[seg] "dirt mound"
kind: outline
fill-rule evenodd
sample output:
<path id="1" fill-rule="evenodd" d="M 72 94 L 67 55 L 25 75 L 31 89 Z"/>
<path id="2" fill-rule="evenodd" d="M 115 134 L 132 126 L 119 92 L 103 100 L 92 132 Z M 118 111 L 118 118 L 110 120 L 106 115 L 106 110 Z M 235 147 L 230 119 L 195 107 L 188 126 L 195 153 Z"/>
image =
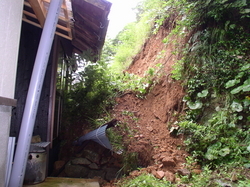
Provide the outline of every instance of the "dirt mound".
<path id="1" fill-rule="evenodd" d="M 163 27 L 162 27 L 156 35 L 150 37 L 143 47 L 140 53 L 136 55 L 132 64 L 127 71 L 142 77 L 149 67 L 155 67 L 156 64 L 161 63 L 163 66 L 163 75 L 158 82 L 146 97 L 145 99 L 137 98 L 133 93 L 127 93 L 116 99 L 117 103 L 116 107 L 114 109 L 114 117 L 127 126 L 128 130 L 123 132 L 123 140 L 128 146 L 128 151 L 138 153 L 139 165 L 145 168 L 143 170 L 131 172 L 131 176 L 135 176 L 145 171 L 154 174 L 156 177 L 161 178 L 166 177 L 169 181 L 174 181 L 174 173 L 183 168 L 183 164 L 188 154 L 182 149 L 183 141 L 182 136 L 171 136 L 169 129 L 173 126 L 178 117 L 183 111 L 184 105 L 182 101 L 184 94 L 183 89 L 179 82 L 172 80 L 170 75 L 171 73 L 173 63 L 176 61 L 177 57 L 172 54 L 174 46 L 170 45 L 167 46 L 162 43 L 163 38 L 168 34 L 168 29 Z"/>

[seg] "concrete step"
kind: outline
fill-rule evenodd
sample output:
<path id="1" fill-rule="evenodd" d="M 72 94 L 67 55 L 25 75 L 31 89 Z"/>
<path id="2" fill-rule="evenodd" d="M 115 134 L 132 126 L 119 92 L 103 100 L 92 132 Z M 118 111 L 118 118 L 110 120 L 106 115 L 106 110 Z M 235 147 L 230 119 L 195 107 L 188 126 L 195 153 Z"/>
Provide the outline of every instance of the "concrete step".
<path id="1" fill-rule="evenodd" d="M 47 177 L 44 182 L 38 184 L 32 185 L 23 185 L 23 187 L 100 187 L 98 180 L 94 179 L 90 179 L 74 178 L 70 178 L 52 177 Z"/>

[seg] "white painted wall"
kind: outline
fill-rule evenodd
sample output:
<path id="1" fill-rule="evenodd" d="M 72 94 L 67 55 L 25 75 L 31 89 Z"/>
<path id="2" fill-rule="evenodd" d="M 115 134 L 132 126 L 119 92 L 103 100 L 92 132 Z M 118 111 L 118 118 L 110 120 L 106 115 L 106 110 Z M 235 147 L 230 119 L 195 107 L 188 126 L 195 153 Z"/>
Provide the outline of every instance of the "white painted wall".
<path id="1" fill-rule="evenodd" d="M 18 53 L 20 36 L 23 5 L 23 0 L 0 0 L 0 19 L 1 17 L 0 24 L 0 96 L 14 99 L 14 95 L 16 72 Z M 7 106 L 0 105 L 0 187 L 4 187 L 5 175 L 6 170 L 7 148 L 10 127 L 11 111 L 11 107 Z"/>

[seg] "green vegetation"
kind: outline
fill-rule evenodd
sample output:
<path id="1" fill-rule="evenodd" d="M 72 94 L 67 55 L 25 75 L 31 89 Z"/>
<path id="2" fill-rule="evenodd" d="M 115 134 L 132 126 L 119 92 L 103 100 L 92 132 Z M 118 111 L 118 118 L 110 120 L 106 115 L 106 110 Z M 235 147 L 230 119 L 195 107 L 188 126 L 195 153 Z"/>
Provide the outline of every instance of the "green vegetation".
<path id="1" fill-rule="evenodd" d="M 180 31 L 189 26 L 190 35 L 186 47 L 181 50 L 182 58 L 174 67 L 173 78 L 182 79 L 187 90 L 187 94 L 184 99 L 188 107 L 186 119 L 179 123 L 187 137 L 186 143 L 190 152 L 203 164 L 212 164 L 216 165 L 231 162 L 249 164 L 250 148 L 250 135 L 249 124 L 250 102 L 249 98 L 250 86 L 250 56 L 249 47 L 250 41 L 249 24 L 246 23 L 250 20 L 250 4 L 245 1 L 212 1 L 209 0 L 205 1 L 184 1 L 183 11 L 185 19 L 179 20 L 177 24 L 180 25 L 172 32 L 176 33 L 176 29 Z"/>
<path id="2" fill-rule="evenodd" d="M 171 186 L 171 183 L 167 181 L 163 180 L 160 180 L 154 177 L 153 175 L 149 174 L 143 174 L 133 179 L 124 181 L 121 183 L 116 184 L 119 186 L 126 187 L 158 187 L 166 187 Z"/>
<path id="3" fill-rule="evenodd" d="M 250 3 L 245 0 L 236 0 L 232 1 L 228 0 L 221 1 L 217 0 L 213 1 L 183 0 L 180 1 L 170 0 L 163 3 L 168 12 L 158 12 L 160 18 L 154 22 L 160 25 L 163 20 L 175 14 L 177 19 L 172 31 L 163 41 L 166 45 L 171 42 L 176 44 L 176 53 L 181 54 L 182 58 L 175 64 L 172 73 L 172 78 L 183 81 L 183 85 L 186 89 L 187 94 L 183 101 L 187 104 L 186 116 L 179 120 L 179 124 L 182 128 L 181 133 L 186 134 L 186 140 L 187 150 L 192 154 L 194 159 L 204 166 L 204 174 L 208 177 L 195 176 L 188 180 L 187 183 L 194 183 L 201 187 L 209 182 L 212 186 L 211 177 L 214 176 L 211 169 L 222 168 L 234 168 L 241 165 L 240 171 L 250 167 L 250 119 L 249 115 L 250 111 L 250 25 L 248 24 L 250 20 Z M 239 186 L 248 186 L 250 182 L 243 177 L 238 183 Z M 189 42 L 184 45 L 177 43 L 180 38 L 185 38 Z M 221 173 L 218 178 L 226 174 Z M 221 185 L 217 182 L 217 186 Z"/>
<path id="4" fill-rule="evenodd" d="M 120 73 L 128 67 L 131 63 L 133 58 L 140 50 L 142 46 L 148 37 L 152 34 L 154 29 L 157 30 L 164 18 L 156 19 L 157 16 L 161 16 L 163 12 L 165 12 L 164 8 L 165 6 L 165 2 L 161 0 L 145 0 L 138 4 L 136 8 L 137 12 L 138 12 L 137 17 L 137 21 L 129 24 L 120 32 L 114 40 L 114 42 L 116 45 L 116 54 L 114 58 L 114 62 L 113 62 L 111 67 L 112 71 L 117 72 L 115 73 Z"/>
<path id="5" fill-rule="evenodd" d="M 100 118 L 108 122 L 108 111 L 105 115 L 102 111 L 107 111 L 112 107 L 115 96 L 134 91 L 138 97 L 143 99 L 150 90 L 157 82 L 156 76 L 161 76 L 161 64 L 149 69 L 143 77 L 123 72 L 131 63 L 134 56 L 140 50 L 142 45 L 150 35 L 156 33 L 159 27 L 174 14 L 175 20 L 170 24 L 171 32 L 163 41 L 166 46 L 170 43 L 175 44 L 177 50 L 172 53 L 178 54 L 179 59 L 173 67 L 172 78 L 181 81 L 186 91 L 186 95 L 183 99 L 186 105 L 186 115 L 179 118 L 180 133 L 184 133 L 186 147 L 193 159 L 203 167 L 203 173 L 199 175 L 194 175 L 190 178 L 182 177 L 181 183 L 196 184 L 192 186 L 221 186 L 225 181 L 214 179 L 231 177 L 236 171 L 237 176 L 237 186 L 248 186 L 250 182 L 248 178 L 244 177 L 244 169 L 250 167 L 250 65 L 250 2 L 245 0 L 144 0 L 136 8 L 138 12 L 138 22 L 128 24 L 114 40 L 108 40 L 103 51 L 103 59 L 96 63 L 91 63 L 91 60 L 81 59 L 86 65 L 83 71 L 78 73 L 78 80 L 73 81 L 72 89 L 65 94 L 66 114 L 73 121 L 83 116 L 88 119 L 96 119 Z M 153 176 L 146 174 L 125 182 L 120 186 L 169 186 L 169 182 L 156 180 Z M 124 159 L 127 164 L 131 161 L 133 166 L 124 165 L 126 172 L 133 168 L 137 155 L 130 155 L 125 152 Z M 116 132 L 112 132 L 110 136 L 112 140 L 119 147 L 121 140 Z M 128 111 L 124 111 L 124 115 L 132 115 Z M 163 51 L 157 57 L 162 58 Z M 126 130 L 126 124 L 121 124 Z M 114 54 L 114 58 L 109 57 Z"/>

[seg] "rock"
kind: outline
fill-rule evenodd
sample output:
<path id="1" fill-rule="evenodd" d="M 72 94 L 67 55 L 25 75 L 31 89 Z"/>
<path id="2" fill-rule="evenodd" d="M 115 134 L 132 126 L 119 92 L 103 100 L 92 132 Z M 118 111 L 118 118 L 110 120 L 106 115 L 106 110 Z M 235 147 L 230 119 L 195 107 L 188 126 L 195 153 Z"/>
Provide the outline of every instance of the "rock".
<path id="1" fill-rule="evenodd" d="M 82 178 L 87 177 L 88 173 L 89 173 L 89 169 L 86 167 L 78 165 L 75 165 L 67 164 L 64 171 L 65 171 L 65 172 L 68 178 L 69 177 L 78 178 Z"/>
<path id="2" fill-rule="evenodd" d="M 176 164 L 173 158 L 169 157 L 166 157 L 162 159 L 162 162 L 165 167 L 172 167 L 176 166 Z"/>
<path id="3" fill-rule="evenodd" d="M 120 169 L 118 168 L 106 168 L 106 174 L 105 179 L 109 181 L 118 177 L 119 173 L 118 173 Z"/>
<path id="4" fill-rule="evenodd" d="M 71 159 L 71 163 L 74 165 L 90 165 L 91 163 L 88 159 L 84 158 L 76 158 L 72 160 Z"/>
<path id="5" fill-rule="evenodd" d="M 109 158 L 107 157 L 102 157 L 100 163 L 102 165 L 107 164 L 109 162 Z"/>
<path id="6" fill-rule="evenodd" d="M 121 162 L 117 160 L 115 160 L 114 164 L 113 162 L 114 167 L 122 168 L 122 162 Z"/>
<path id="7" fill-rule="evenodd" d="M 90 178 L 94 178 L 99 177 L 103 179 L 105 178 L 105 174 L 106 174 L 104 170 L 90 170 L 87 177 Z"/>
<path id="8" fill-rule="evenodd" d="M 151 133 L 154 129 L 150 126 L 148 127 L 146 127 Z"/>
<path id="9" fill-rule="evenodd" d="M 98 164 L 92 163 L 89 165 L 88 166 L 89 168 L 94 170 L 98 170 L 100 168 L 96 165 Z"/>
<path id="10" fill-rule="evenodd" d="M 163 171 L 156 171 L 155 174 L 154 174 L 156 178 L 161 179 L 165 176 L 165 172 Z"/>
<path id="11" fill-rule="evenodd" d="M 192 173 L 197 174 L 199 174 L 203 171 L 199 169 L 194 169 L 193 168 Z"/>
<path id="12" fill-rule="evenodd" d="M 178 169 L 177 172 L 179 175 L 186 176 L 190 177 L 191 176 L 191 172 L 187 169 L 183 168 L 185 169 Z"/>
<path id="13" fill-rule="evenodd" d="M 56 161 L 54 164 L 54 170 L 59 170 L 65 165 L 65 161 L 61 161 L 63 160 L 59 161 Z"/>
<path id="14" fill-rule="evenodd" d="M 129 174 L 132 178 L 136 177 L 140 175 L 140 172 L 137 170 L 135 170 L 129 173 Z"/>
<path id="15" fill-rule="evenodd" d="M 169 182 L 174 183 L 176 179 L 174 174 L 170 172 L 166 171 L 165 174 L 165 176 L 166 180 L 171 181 Z"/>
<path id="16" fill-rule="evenodd" d="M 238 180 L 238 178 L 237 173 L 233 172 L 231 176 L 231 181 L 233 182 L 237 182 Z"/>
<path id="17" fill-rule="evenodd" d="M 156 154 L 158 155 L 153 155 L 152 159 L 153 158 L 154 159 L 158 159 L 160 156 L 160 154 Z"/>
<path id="18" fill-rule="evenodd" d="M 197 162 L 193 162 L 191 165 L 191 168 L 194 169 L 201 169 L 201 167 Z"/>
<path id="19" fill-rule="evenodd" d="M 162 152 L 166 152 L 166 149 L 165 148 L 161 148 L 160 150 L 161 154 Z"/>
<path id="20" fill-rule="evenodd" d="M 93 151 L 89 150 L 84 150 L 83 153 L 83 157 L 86 158 L 92 162 L 97 163 L 99 163 L 100 159 L 100 155 L 97 153 Z"/>
<path id="21" fill-rule="evenodd" d="M 149 166 L 147 167 L 148 171 L 149 172 L 153 174 L 153 172 L 157 170 L 158 168 L 155 166 Z"/>

